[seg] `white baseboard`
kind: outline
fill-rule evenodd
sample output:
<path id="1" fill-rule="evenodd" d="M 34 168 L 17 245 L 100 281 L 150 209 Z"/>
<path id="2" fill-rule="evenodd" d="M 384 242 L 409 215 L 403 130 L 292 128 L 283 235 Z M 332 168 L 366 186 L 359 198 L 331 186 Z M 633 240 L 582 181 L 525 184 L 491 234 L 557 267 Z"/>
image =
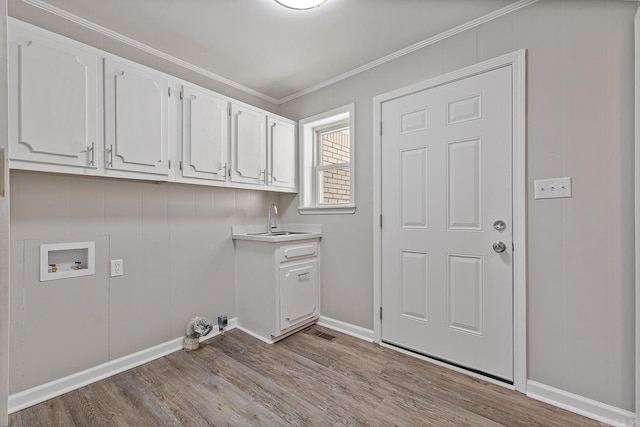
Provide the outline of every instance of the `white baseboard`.
<path id="1" fill-rule="evenodd" d="M 527 383 L 527 396 L 544 402 L 610 425 L 617 426 L 626 427 L 635 425 L 635 414 L 632 412 L 577 395 L 530 380 Z"/>
<path id="2" fill-rule="evenodd" d="M 8 412 L 13 413 L 28 407 L 90 384 L 151 361 L 182 349 L 182 337 L 172 340 L 102 364 L 62 378 L 10 395 L 8 401 Z M 220 334 L 214 327 L 213 333 L 205 337 L 200 338 L 201 343 Z M 237 326 L 236 318 L 229 319 L 227 330 L 233 329 Z"/>
<path id="3" fill-rule="evenodd" d="M 361 327 L 337 320 L 329 318 L 324 316 L 320 316 L 318 320 L 317 324 L 357 338 L 365 340 L 373 343 L 373 330 L 366 329 Z"/>

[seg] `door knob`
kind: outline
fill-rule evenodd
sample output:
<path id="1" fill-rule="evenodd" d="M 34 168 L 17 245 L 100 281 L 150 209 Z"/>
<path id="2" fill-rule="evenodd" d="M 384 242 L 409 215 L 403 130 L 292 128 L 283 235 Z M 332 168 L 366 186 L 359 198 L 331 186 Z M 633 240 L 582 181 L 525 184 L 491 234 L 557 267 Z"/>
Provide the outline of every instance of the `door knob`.
<path id="1" fill-rule="evenodd" d="M 494 243 L 493 244 L 493 250 L 498 253 L 501 253 L 505 251 L 506 250 L 506 246 L 504 242 L 498 241 Z"/>
<path id="2" fill-rule="evenodd" d="M 494 220 L 493 226 L 496 230 L 500 231 L 506 228 L 506 223 L 502 220 L 496 220 L 495 222 Z"/>

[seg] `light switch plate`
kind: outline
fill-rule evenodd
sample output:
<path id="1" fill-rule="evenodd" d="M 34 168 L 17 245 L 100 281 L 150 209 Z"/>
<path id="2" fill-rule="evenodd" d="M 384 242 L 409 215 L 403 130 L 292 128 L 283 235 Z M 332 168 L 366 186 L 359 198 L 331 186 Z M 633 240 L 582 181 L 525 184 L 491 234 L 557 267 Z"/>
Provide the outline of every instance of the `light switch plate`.
<path id="1" fill-rule="evenodd" d="M 571 177 L 563 177 L 561 178 L 557 178 L 537 180 L 534 181 L 534 198 L 537 199 L 564 198 L 568 198 L 572 197 Z"/>
<path id="2" fill-rule="evenodd" d="M 111 272 L 110 276 L 113 277 L 123 276 L 123 261 L 124 260 L 120 259 L 118 260 L 112 260 L 110 261 L 111 265 Z"/>

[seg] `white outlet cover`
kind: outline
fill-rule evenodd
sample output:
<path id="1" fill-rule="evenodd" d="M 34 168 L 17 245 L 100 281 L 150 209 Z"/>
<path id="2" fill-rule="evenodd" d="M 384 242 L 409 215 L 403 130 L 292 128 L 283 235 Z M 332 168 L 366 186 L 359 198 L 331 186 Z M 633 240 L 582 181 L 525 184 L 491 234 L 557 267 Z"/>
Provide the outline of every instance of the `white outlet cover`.
<path id="1" fill-rule="evenodd" d="M 111 269 L 110 275 L 111 277 L 115 277 L 122 276 L 123 274 L 123 261 L 124 260 L 121 259 L 117 260 L 112 260 L 110 261 L 111 265 L 110 271 Z"/>
<path id="2" fill-rule="evenodd" d="M 571 177 L 563 177 L 561 178 L 556 178 L 536 180 L 534 182 L 534 198 L 537 199 L 564 198 L 568 198 L 572 197 L 572 192 Z"/>

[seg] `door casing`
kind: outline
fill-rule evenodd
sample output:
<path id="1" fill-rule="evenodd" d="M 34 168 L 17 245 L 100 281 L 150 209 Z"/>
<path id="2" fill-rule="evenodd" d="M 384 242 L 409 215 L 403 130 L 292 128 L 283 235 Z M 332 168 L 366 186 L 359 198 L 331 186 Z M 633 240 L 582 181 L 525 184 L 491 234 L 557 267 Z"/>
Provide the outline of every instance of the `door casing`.
<path id="1" fill-rule="evenodd" d="M 514 250 L 513 255 L 513 319 L 514 389 L 526 394 L 527 373 L 526 368 L 527 364 L 526 295 L 527 268 L 526 239 L 526 63 L 526 50 L 523 49 L 399 89 L 374 97 L 373 102 L 374 170 L 373 214 L 374 284 L 374 342 L 381 343 L 382 327 L 380 312 L 382 305 L 382 238 L 381 225 L 382 205 L 381 120 L 382 103 L 397 98 L 506 66 L 512 66 L 513 89 L 512 94 L 512 121 L 513 237 Z M 465 369 L 460 372 L 468 373 Z M 443 365 L 458 370 L 448 365 Z"/>

